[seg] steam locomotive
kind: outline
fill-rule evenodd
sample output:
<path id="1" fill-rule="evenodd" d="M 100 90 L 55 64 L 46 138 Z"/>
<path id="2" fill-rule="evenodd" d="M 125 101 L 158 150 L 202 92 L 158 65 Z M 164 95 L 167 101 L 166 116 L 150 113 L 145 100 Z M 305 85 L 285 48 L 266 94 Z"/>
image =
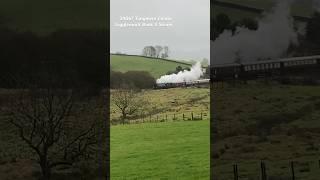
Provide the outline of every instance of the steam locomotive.
<path id="1" fill-rule="evenodd" d="M 198 79 L 200 80 L 190 81 L 183 82 L 171 83 L 157 83 L 154 85 L 154 89 L 166 89 L 170 88 L 185 87 L 205 87 L 209 86 L 210 82 L 210 79 Z"/>
<path id="2" fill-rule="evenodd" d="M 216 65 L 212 65 L 210 69 L 211 73 L 210 75 L 213 82 L 220 81 L 235 79 L 247 79 L 245 80 L 255 79 L 261 77 L 267 77 L 284 76 L 287 74 L 306 73 L 306 70 L 315 72 L 316 71 L 320 72 L 320 55 L 315 56 L 297 57 L 274 60 L 263 61 L 243 63 L 222 64 Z"/>

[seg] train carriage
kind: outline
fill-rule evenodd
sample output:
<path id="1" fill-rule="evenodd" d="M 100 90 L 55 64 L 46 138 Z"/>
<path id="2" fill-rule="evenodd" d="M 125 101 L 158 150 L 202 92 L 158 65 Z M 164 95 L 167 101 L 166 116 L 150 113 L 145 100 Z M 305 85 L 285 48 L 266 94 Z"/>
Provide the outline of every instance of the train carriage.
<path id="1" fill-rule="evenodd" d="M 305 57 L 297 57 L 280 59 L 263 61 L 251 62 L 240 63 L 228 64 L 224 64 L 212 65 L 211 70 L 212 73 L 210 78 L 214 81 L 221 81 L 239 79 L 249 80 L 250 79 L 255 79 L 261 77 L 273 77 L 284 76 L 287 74 L 304 73 L 306 68 L 308 68 L 308 71 L 319 72 L 320 64 L 320 56 L 309 56 Z"/>

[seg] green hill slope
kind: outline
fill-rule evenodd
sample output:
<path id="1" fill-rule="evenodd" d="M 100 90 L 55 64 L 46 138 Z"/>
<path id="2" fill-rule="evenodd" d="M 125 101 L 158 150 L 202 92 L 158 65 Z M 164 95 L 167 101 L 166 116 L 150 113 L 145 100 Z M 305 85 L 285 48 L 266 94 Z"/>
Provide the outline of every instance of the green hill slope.
<path id="1" fill-rule="evenodd" d="M 116 71 L 124 72 L 131 71 L 148 71 L 153 77 L 158 78 L 162 75 L 166 74 L 169 71 L 173 71 L 178 66 L 180 66 L 184 68 L 187 67 L 191 67 L 191 64 L 189 64 L 181 62 L 177 62 L 169 60 L 159 59 L 148 58 L 137 56 L 115 55 L 111 55 L 111 61 L 110 66 L 111 64 L 111 70 Z"/>

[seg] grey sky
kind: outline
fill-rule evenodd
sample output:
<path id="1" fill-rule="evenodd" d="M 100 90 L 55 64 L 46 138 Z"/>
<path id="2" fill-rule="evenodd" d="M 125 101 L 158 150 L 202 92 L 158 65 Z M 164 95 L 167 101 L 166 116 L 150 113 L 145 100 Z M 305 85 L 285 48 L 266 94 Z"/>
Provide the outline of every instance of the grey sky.
<path id="1" fill-rule="evenodd" d="M 111 31 L 111 52 L 121 52 L 129 54 L 141 54 L 143 47 L 149 45 L 165 45 L 169 46 L 171 52 L 170 57 L 176 59 L 188 59 L 201 60 L 205 58 L 209 59 L 210 55 L 210 4 L 209 0 L 111 0 L 111 19 L 110 23 Z M 174 25 L 170 27 L 116 27 L 115 24 L 120 22 L 120 16 L 160 17 L 169 17 L 174 20 L 170 21 Z"/>

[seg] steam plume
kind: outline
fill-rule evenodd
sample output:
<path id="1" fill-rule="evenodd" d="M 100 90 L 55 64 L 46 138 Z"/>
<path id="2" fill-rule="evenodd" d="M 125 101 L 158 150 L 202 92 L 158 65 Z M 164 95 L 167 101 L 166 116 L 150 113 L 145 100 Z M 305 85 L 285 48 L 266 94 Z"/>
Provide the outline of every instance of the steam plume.
<path id="1" fill-rule="evenodd" d="M 190 71 L 187 70 L 181 71 L 177 74 L 165 75 L 157 79 L 157 83 L 176 83 L 185 82 L 189 82 L 200 79 L 200 78 L 203 74 L 200 61 L 199 63 L 198 61 L 196 64 L 191 67 Z"/>
<path id="2" fill-rule="evenodd" d="M 290 15 L 290 5 L 291 1 L 283 1 L 278 3 L 271 13 L 265 14 L 263 18 L 258 21 L 259 26 L 256 31 L 252 30 L 242 27 L 238 27 L 234 36 L 231 31 L 224 31 L 215 41 L 211 42 L 211 56 L 213 64 L 233 63 L 234 62 L 239 61 L 243 62 L 248 61 L 255 61 L 261 59 L 276 58 L 280 57 L 285 54 L 290 44 L 298 44 L 297 35 L 293 27 L 293 21 Z"/>
<path id="3" fill-rule="evenodd" d="M 320 12 L 320 0 L 313 0 L 313 7 L 316 11 Z"/>

